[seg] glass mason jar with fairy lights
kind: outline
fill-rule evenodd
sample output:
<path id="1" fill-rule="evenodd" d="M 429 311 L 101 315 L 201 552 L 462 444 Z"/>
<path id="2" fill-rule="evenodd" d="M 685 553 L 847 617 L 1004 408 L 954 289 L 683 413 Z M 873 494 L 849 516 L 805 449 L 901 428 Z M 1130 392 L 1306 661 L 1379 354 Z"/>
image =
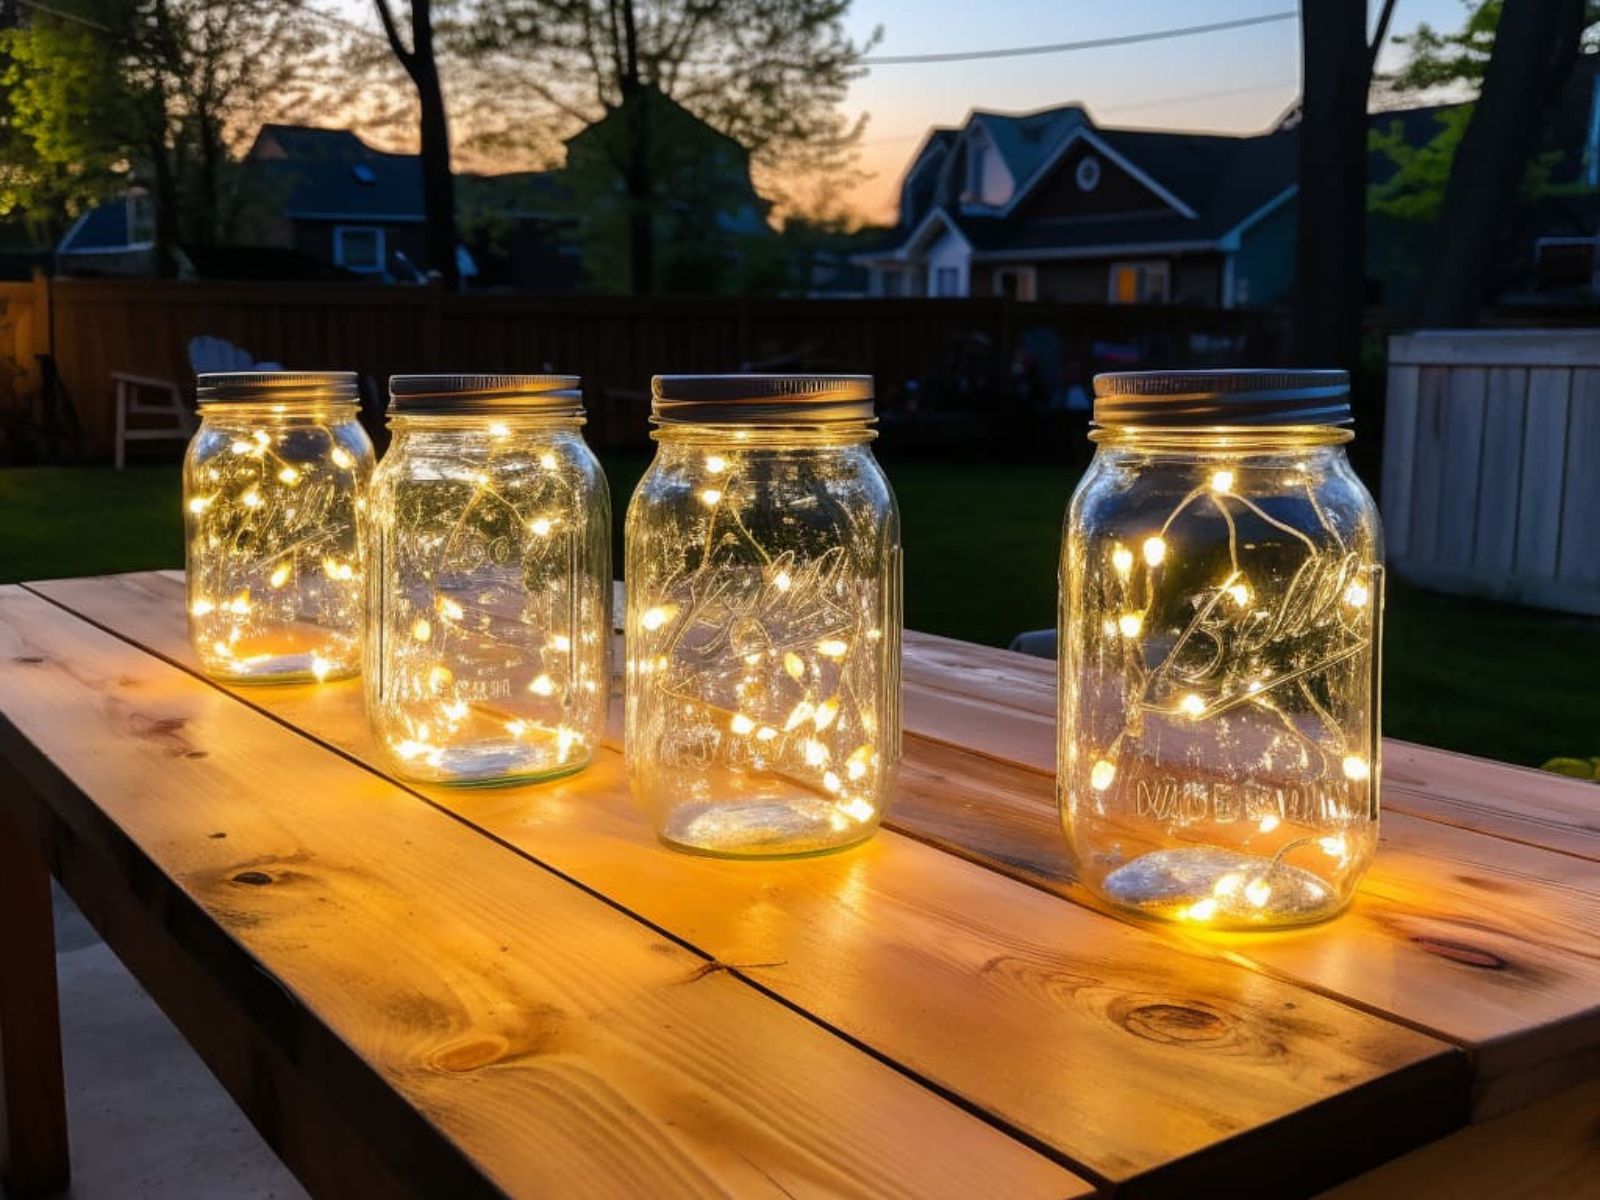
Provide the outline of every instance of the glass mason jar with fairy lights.
<path id="1" fill-rule="evenodd" d="M 874 415 L 871 379 L 857 376 L 751 376 L 657 376 L 652 385 L 657 456 L 634 493 L 626 524 L 626 746 L 631 786 L 668 845 L 718 856 L 776 856 L 820 853 L 860 842 L 875 832 L 892 791 L 900 747 L 899 673 L 901 616 L 899 523 L 894 497 L 871 451 Z"/>
<path id="2" fill-rule="evenodd" d="M 405 375 L 392 378 L 389 423 L 394 437 L 372 485 L 366 701 L 374 736 L 402 774 L 439 783 L 481 784 L 549 778 L 578 770 L 590 762 L 604 731 L 608 695 L 611 596 L 609 492 L 601 467 L 582 437 L 583 411 L 578 377 L 542 375 Z"/>
<path id="3" fill-rule="evenodd" d="M 1381 531 L 1373 500 L 1349 466 L 1343 445 L 1351 439 L 1347 376 L 1340 371 L 1223 371 L 1108 374 L 1095 379 L 1096 456 L 1070 503 L 1061 562 L 1058 794 L 1065 832 L 1082 881 L 1115 906 L 1198 925 L 1237 929 L 1291 926 L 1333 916 L 1348 903 L 1376 848 L 1378 828 L 1380 643 L 1383 582 Z"/>
<path id="4" fill-rule="evenodd" d="M 275 372 L 204 373 L 198 377 L 199 428 L 189 445 L 183 468 L 189 629 L 200 664 L 211 676 L 235 682 L 289 682 L 347 677 L 360 670 L 365 592 L 361 539 L 367 483 L 373 469 L 373 448 L 357 419 L 359 396 L 354 372 Z"/>

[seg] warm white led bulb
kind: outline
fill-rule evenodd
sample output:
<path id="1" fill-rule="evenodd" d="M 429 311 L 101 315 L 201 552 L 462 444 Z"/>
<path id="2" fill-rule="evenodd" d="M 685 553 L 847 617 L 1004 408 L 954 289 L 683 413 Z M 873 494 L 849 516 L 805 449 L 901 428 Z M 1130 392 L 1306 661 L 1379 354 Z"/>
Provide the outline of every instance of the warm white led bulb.
<path id="1" fill-rule="evenodd" d="M 1110 761 L 1102 759 L 1095 762 L 1091 769 L 1090 776 L 1090 783 L 1092 788 L 1097 791 L 1105 791 L 1112 785 L 1116 774 L 1116 768 Z"/>
<path id="2" fill-rule="evenodd" d="M 1152 536 L 1145 540 L 1142 547 L 1143 556 L 1147 564 L 1152 567 L 1161 565 L 1166 556 L 1167 548 L 1165 541 L 1160 536 Z"/>
<path id="3" fill-rule="evenodd" d="M 1142 615 L 1137 613 L 1127 613 L 1118 618 L 1117 627 L 1123 636 L 1129 638 L 1137 637 L 1141 633 L 1143 620 Z"/>
<path id="4" fill-rule="evenodd" d="M 1211 475 L 1209 483 L 1211 488 L 1214 492 L 1223 493 L 1231 492 L 1235 481 L 1234 471 L 1223 469 L 1215 472 Z"/>

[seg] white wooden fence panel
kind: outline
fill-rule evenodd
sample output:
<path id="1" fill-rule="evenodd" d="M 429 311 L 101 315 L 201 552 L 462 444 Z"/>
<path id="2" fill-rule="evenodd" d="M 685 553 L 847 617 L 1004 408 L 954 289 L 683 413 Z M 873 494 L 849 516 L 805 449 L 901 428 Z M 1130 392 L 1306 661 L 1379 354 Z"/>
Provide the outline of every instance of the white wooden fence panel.
<path id="1" fill-rule="evenodd" d="M 1486 596 L 1600 615 L 1600 330 L 1428 331 L 1391 339 L 1382 495 L 1390 564 L 1398 575 L 1441 590 Z"/>
<path id="2" fill-rule="evenodd" d="M 1574 371 L 1567 432 L 1565 475 L 1557 578 L 1600 591 L 1600 368 Z"/>
<path id="3" fill-rule="evenodd" d="M 1406 481 L 1415 452 L 1419 378 L 1419 367 L 1399 366 L 1390 369 L 1386 399 L 1386 451 L 1384 456 L 1381 489 L 1386 520 L 1384 530 L 1387 552 L 1392 557 L 1403 557 L 1409 553 L 1411 538 L 1411 497 Z"/>
<path id="4" fill-rule="evenodd" d="M 1476 500 L 1476 525 L 1472 564 L 1480 572 L 1508 575 L 1513 569 L 1521 472 L 1525 401 L 1528 384 L 1528 371 L 1523 368 L 1488 368 L 1478 493 Z"/>
<path id="5" fill-rule="evenodd" d="M 1515 576 L 1530 578 L 1555 578 L 1560 540 L 1565 446 L 1572 371 L 1562 368 L 1538 368 L 1530 371 L 1520 485 L 1517 543 L 1513 567 Z"/>
<path id="6" fill-rule="evenodd" d="M 1470 572 L 1473 563 L 1478 495 L 1481 489 L 1481 459 L 1487 379 L 1487 370 L 1479 366 L 1449 371 L 1440 410 L 1442 437 L 1435 559 L 1444 568 Z"/>

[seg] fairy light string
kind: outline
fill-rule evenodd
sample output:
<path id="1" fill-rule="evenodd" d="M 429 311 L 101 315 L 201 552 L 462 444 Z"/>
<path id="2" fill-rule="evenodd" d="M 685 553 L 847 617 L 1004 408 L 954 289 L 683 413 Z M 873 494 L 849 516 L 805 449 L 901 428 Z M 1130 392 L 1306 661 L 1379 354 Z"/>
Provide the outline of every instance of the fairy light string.
<path id="1" fill-rule="evenodd" d="M 353 674 L 359 667 L 363 590 L 358 524 L 364 503 L 361 458 L 340 444 L 338 433 L 320 420 L 295 417 L 286 405 L 272 405 L 273 426 L 249 428 L 246 413 L 204 413 L 211 430 L 226 439 L 222 449 L 188 468 L 185 506 L 190 548 L 190 619 L 196 647 L 212 669 L 236 677 L 306 674 L 319 681 Z"/>
<path id="2" fill-rule="evenodd" d="M 812 798 L 836 833 L 876 821 L 882 763 L 876 743 L 880 720 L 874 691 L 864 685 L 882 637 L 853 565 L 860 556 L 853 544 L 834 545 L 804 559 L 793 549 L 770 549 L 744 519 L 751 487 L 744 453 L 731 449 L 699 455 L 684 468 L 695 505 L 704 510 L 697 553 L 652 584 L 637 613 L 627 666 L 633 685 L 653 688 L 660 698 L 650 706 L 660 720 L 689 724 L 719 744 L 712 756 L 731 768 L 782 783 Z M 665 731 L 655 728 L 648 739 L 660 743 Z"/>
<path id="3" fill-rule="evenodd" d="M 1261 812 L 1259 795 L 1240 851 L 1196 847 L 1154 851 L 1130 862 L 1106 879 L 1108 890 L 1181 896 L 1175 916 L 1191 921 L 1247 923 L 1264 918 L 1276 903 L 1316 905 L 1332 891 L 1314 882 L 1324 873 L 1335 878 L 1356 852 L 1346 829 L 1366 814 L 1365 794 L 1372 785 L 1370 755 L 1336 714 L 1340 667 L 1372 653 L 1376 565 L 1345 538 L 1303 470 L 1292 470 L 1287 494 L 1302 498 L 1316 520 L 1317 537 L 1290 525 L 1240 490 L 1241 466 L 1223 466 L 1185 493 L 1152 532 L 1129 543 L 1115 541 L 1097 550 L 1108 614 L 1095 624 L 1113 649 L 1126 706 L 1122 727 L 1081 765 L 1091 796 L 1118 794 L 1137 813 L 1151 781 L 1124 777 L 1158 765 L 1144 743 L 1171 730 L 1203 731 L 1237 709 L 1261 713 L 1281 735 L 1261 752 L 1260 773 L 1270 781 L 1297 752 L 1303 768 L 1295 778 L 1309 789 L 1316 811 L 1291 814 L 1314 827 L 1312 832 L 1285 838 L 1278 832 L 1286 817 L 1281 792 L 1271 811 Z M 1193 589 L 1187 580 L 1195 570 L 1174 538 L 1180 519 L 1202 505 L 1225 525 L 1228 569 L 1209 583 Z M 1323 873 L 1291 866 L 1288 860 L 1305 852 L 1324 856 Z M 1299 545 L 1305 551 L 1293 569 L 1275 568 L 1284 545 Z M 1246 562 L 1241 551 L 1271 545 L 1260 570 Z M 1266 542 L 1241 536 L 1241 519 L 1265 528 Z M 1186 603 L 1190 615 L 1179 623 L 1168 620 L 1163 607 Z M 1295 708 L 1310 716 L 1310 732 L 1292 715 Z M 1226 745 L 1231 734 L 1220 728 L 1209 736 Z M 1258 837 L 1276 844 L 1259 852 L 1252 847 Z"/>
<path id="4" fill-rule="evenodd" d="M 400 761 L 447 776 L 458 773 L 518 774 L 568 768 L 587 762 L 601 718 L 606 602 L 602 582 L 586 579 L 578 545 L 586 537 L 586 504 L 576 465 L 555 446 L 528 445 L 528 432 L 497 420 L 468 436 L 467 467 L 455 462 L 444 467 L 445 480 L 467 484 L 466 494 L 437 484 L 418 486 L 395 474 L 383 486 L 387 540 L 398 557 L 384 582 L 384 638 L 379 650 L 386 679 L 378 702 L 390 748 Z M 487 445 L 480 459 L 469 451 L 479 438 Z"/>

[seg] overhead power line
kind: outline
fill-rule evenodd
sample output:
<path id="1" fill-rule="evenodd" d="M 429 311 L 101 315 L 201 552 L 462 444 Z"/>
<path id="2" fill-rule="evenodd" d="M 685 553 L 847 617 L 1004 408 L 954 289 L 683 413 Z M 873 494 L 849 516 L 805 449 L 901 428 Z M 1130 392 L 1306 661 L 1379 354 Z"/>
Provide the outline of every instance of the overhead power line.
<path id="1" fill-rule="evenodd" d="M 874 56 L 861 59 L 860 66 L 876 66 L 927 64 L 1044 55 L 1120 46 L 1187 37 L 1297 19 L 1299 14 L 1295 9 L 1272 14 L 1192 26 L 1171 28 L 1083 41 L 966 51 L 908 55 Z"/>
<path id="2" fill-rule="evenodd" d="M 33 0 L 16 0 L 24 7 L 64 20 L 76 23 L 103 32 L 111 32 L 108 26 L 84 16 Z"/>
<path id="3" fill-rule="evenodd" d="M 1140 110 L 1264 91 L 1298 86 L 1296 79 L 1285 78 L 1267 83 L 1207 91 L 1178 94 L 1131 103 L 1110 106 L 1096 111 L 1107 114 Z"/>

